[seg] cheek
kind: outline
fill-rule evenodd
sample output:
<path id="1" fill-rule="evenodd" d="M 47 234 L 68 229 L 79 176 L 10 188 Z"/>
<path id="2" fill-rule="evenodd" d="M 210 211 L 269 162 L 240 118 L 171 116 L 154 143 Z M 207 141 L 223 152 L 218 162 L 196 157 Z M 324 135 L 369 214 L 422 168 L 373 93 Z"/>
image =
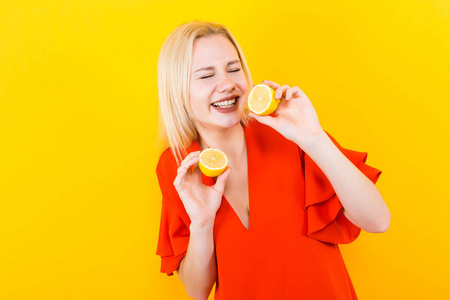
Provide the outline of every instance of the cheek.
<path id="1" fill-rule="evenodd" d="M 191 98 L 191 109 L 194 117 L 197 119 L 201 118 L 201 116 L 205 115 L 206 108 L 204 103 L 200 102 L 198 98 L 196 99 Z"/>
<path id="2" fill-rule="evenodd" d="M 205 116 L 209 115 L 209 105 L 208 107 L 209 101 L 205 97 L 205 95 L 197 92 L 198 93 L 191 93 L 190 98 L 190 105 L 192 112 L 193 118 L 198 121 L 202 120 L 206 117 Z"/>
<path id="3" fill-rule="evenodd" d="M 191 85 L 190 92 L 190 104 L 192 109 L 194 110 L 200 108 L 202 105 L 202 100 L 204 97 L 204 96 L 201 91 L 202 91 L 202 88 L 196 85 Z"/>
<path id="4" fill-rule="evenodd" d="M 245 75 L 243 75 L 239 78 L 238 85 L 243 94 L 248 93 L 249 93 L 250 89 L 249 84 L 247 81 L 247 77 L 246 79 Z"/>
<path id="5" fill-rule="evenodd" d="M 240 88 L 243 95 L 243 97 L 247 98 L 251 90 L 251 88 L 249 87 L 247 82 L 244 82 L 241 86 L 241 88 Z"/>

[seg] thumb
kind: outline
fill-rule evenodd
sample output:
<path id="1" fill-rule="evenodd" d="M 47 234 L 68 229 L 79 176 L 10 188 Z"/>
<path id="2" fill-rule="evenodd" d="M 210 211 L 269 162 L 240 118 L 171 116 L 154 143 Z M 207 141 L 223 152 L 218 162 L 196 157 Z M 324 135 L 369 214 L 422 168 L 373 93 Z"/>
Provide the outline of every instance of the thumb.
<path id="1" fill-rule="evenodd" d="M 267 125 L 273 128 L 274 128 L 276 121 L 275 123 L 275 118 L 271 116 L 264 116 L 256 115 L 252 113 L 249 113 L 249 116 L 254 118 L 259 122 L 263 124 Z"/>
<path id="2" fill-rule="evenodd" d="M 228 167 L 227 168 L 222 174 L 218 176 L 216 182 L 214 186 L 216 189 L 217 190 L 223 193 L 224 191 L 225 185 L 228 177 L 231 172 L 232 168 Z"/>

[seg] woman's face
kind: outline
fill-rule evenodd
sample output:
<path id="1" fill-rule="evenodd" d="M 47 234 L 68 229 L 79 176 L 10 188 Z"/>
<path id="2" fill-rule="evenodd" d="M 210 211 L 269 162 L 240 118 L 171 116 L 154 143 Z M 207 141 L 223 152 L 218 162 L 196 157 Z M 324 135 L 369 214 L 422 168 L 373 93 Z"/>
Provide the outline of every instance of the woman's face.
<path id="1" fill-rule="evenodd" d="M 231 42 L 225 37 L 221 35 L 214 35 L 207 37 L 199 38 L 194 42 L 192 63 L 190 77 L 190 103 L 194 116 L 194 122 L 198 129 L 211 129 L 230 128 L 239 123 L 242 117 L 248 96 L 249 88 L 244 72 L 241 65 L 237 51 Z"/>

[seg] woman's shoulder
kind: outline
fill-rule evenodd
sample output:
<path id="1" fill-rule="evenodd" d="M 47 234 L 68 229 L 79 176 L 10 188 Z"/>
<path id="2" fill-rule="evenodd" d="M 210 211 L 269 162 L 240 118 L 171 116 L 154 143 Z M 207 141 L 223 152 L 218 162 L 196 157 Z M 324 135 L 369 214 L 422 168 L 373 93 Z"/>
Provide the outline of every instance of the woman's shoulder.
<path id="1" fill-rule="evenodd" d="M 189 218 L 184 208 L 184 205 L 181 200 L 177 192 L 173 183 L 177 175 L 177 167 L 175 155 L 173 153 L 171 148 L 167 148 L 161 155 L 156 169 L 157 177 L 159 184 L 162 196 L 163 214 L 169 214 L 171 217 L 176 219 L 181 218 L 185 224 L 189 224 L 188 223 Z"/>
<path id="2" fill-rule="evenodd" d="M 173 148 L 169 147 L 160 155 L 158 163 L 156 169 L 157 174 L 160 175 L 164 172 L 164 173 L 171 172 L 176 174 L 176 171 L 178 167 L 175 151 L 173 151 Z M 184 151 L 180 149 L 180 162 L 190 153 L 194 151 L 200 150 L 200 148 L 197 139 Z"/>
<path id="3" fill-rule="evenodd" d="M 172 148 L 168 148 L 160 155 L 159 160 L 157 166 L 157 172 L 162 169 L 164 169 L 172 167 L 176 167 L 176 159 L 172 150 Z"/>
<path id="4" fill-rule="evenodd" d="M 160 157 L 156 168 L 156 173 L 161 186 L 161 184 L 165 184 L 168 182 L 173 182 L 176 176 L 176 171 L 177 167 L 176 160 L 171 148 L 168 148 L 162 153 Z"/>

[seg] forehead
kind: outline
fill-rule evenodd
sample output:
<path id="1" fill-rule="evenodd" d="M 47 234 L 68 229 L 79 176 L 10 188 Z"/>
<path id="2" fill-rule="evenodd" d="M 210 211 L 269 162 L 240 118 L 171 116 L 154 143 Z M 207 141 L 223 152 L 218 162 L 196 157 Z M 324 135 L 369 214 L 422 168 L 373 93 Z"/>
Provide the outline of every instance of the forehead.
<path id="1" fill-rule="evenodd" d="M 195 41 L 193 47 L 192 64 L 193 68 L 196 67 L 205 67 L 214 64 L 220 64 L 233 60 L 239 59 L 239 57 L 236 49 L 229 39 L 221 35 L 212 35 L 214 36 L 204 37 L 200 38 Z"/>

